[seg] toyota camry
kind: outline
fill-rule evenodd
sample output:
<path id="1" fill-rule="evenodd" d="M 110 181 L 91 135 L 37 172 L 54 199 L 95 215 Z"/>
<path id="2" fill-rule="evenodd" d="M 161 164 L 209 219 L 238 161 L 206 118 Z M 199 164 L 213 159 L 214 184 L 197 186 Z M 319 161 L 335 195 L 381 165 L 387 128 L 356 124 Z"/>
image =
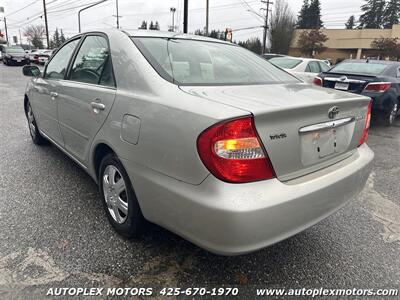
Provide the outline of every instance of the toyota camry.
<path id="1" fill-rule="evenodd" d="M 86 171 L 98 184 L 106 215 L 117 233 L 129 238 L 142 234 L 147 220 L 160 225 L 212 252 L 227 255 L 237 255 L 260 249 L 289 237 L 315 224 L 335 212 L 361 191 L 370 172 L 373 153 L 366 144 L 371 114 L 370 98 L 341 91 L 331 90 L 304 83 L 255 54 L 234 44 L 198 36 L 139 30 L 131 32 L 107 30 L 80 34 L 70 39 L 54 53 L 42 72 L 35 66 L 24 66 L 23 73 L 32 77 L 26 88 L 24 106 L 32 140 L 39 145 L 50 141 Z"/>

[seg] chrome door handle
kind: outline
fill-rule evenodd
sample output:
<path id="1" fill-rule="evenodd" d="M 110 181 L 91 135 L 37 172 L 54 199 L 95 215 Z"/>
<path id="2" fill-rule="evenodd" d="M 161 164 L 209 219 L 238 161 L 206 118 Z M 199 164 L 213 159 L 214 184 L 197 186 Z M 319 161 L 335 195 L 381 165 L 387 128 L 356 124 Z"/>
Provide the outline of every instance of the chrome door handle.
<path id="1" fill-rule="evenodd" d="M 53 99 L 57 97 L 58 97 L 58 93 L 54 92 L 50 92 L 51 99 L 52 97 Z"/>
<path id="2" fill-rule="evenodd" d="M 107 107 L 103 104 L 98 102 L 91 102 L 91 107 L 95 110 L 93 111 L 98 112 L 99 110 L 103 110 Z"/>

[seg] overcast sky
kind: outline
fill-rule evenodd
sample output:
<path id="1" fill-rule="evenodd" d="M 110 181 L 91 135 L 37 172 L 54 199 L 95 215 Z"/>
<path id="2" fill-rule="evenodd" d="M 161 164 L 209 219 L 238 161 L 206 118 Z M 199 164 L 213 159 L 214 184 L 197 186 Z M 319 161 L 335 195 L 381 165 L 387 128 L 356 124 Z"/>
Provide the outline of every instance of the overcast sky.
<path id="1" fill-rule="evenodd" d="M 234 40 L 244 40 L 250 37 L 257 36 L 261 37 L 263 29 L 257 26 L 262 26 L 262 19 L 248 10 L 252 10 L 257 13 L 261 13 L 260 8 L 266 6 L 259 0 L 210 0 L 210 29 L 223 29 L 227 28 L 238 29 L 252 27 L 257 27 L 238 31 L 233 34 Z M 119 0 L 120 26 L 126 30 L 136 29 L 143 20 L 152 21 L 158 21 L 162 30 L 167 30 L 172 23 L 172 15 L 169 7 L 176 7 L 175 23 L 179 26 L 178 30 L 182 31 L 183 13 L 183 0 Z M 28 24 L 44 24 L 42 0 L 0 0 L 0 7 L 4 7 L 10 39 L 14 36 L 19 36 L 19 29 L 23 30 Z M 98 0 L 46 0 L 48 12 L 49 33 L 52 35 L 56 27 L 61 28 L 68 37 L 78 33 L 77 11 L 86 5 L 96 2 Z M 349 16 L 354 14 L 357 18 L 360 14 L 360 7 L 364 0 L 321 0 L 322 6 L 322 19 L 326 28 L 343 28 Z M 81 13 L 82 31 L 116 26 L 116 0 L 110 0 Z M 189 0 L 189 33 L 199 28 L 203 29 L 205 25 L 205 6 L 206 0 Z M 297 15 L 304 0 L 287 0 L 295 15 Z M 0 28 L 4 33 L 4 22 L 0 22 Z"/>

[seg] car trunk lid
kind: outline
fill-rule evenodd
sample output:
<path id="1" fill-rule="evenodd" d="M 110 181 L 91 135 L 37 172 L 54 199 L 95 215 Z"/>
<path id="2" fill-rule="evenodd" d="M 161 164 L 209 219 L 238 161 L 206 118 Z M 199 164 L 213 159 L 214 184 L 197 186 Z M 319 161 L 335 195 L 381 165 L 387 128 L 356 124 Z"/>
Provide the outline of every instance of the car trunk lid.
<path id="1" fill-rule="evenodd" d="M 256 128 L 271 161 L 277 176 L 282 181 L 287 181 L 318 170 L 333 164 L 351 155 L 356 149 L 364 128 L 367 109 L 369 98 L 333 90 L 320 88 L 305 84 L 272 84 L 270 85 L 236 86 L 181 86 L 182 90 L 188 93 L 239 108 L 254 115 Z"/>
<path id="2" fill-rule="evenodd" d="M 323 84 L 322 82 L 323 87 L 331 88 L 350 92 L 360 94 L 364 89 L 370 82 L 378 81 L 377 76 L 367 75 L 354 74 L 342 73 L 323 73 Z"/>

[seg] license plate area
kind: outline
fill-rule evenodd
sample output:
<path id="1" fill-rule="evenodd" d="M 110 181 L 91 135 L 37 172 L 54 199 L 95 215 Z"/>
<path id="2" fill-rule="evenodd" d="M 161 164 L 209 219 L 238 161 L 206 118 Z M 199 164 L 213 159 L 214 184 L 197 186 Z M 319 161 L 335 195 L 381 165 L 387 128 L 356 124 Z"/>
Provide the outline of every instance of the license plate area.
<path id="1" fill-rule="evenodd" d="M 310 166 L 337 156 L 349 150 L 349 146 L 351 142 L 354 130 L 355 124 L 356 123 L 352 122 L 351 123 L 341 126 L 333 128 L 316 130 L 311 132 L 304 133 L 300 135 L 301 149 L 301 158 L 303 166 Z"/>
<path id="2" fill-rule="evenodd" d="M 349 83 L 341 82 L 337 82 L 336 81 L 335 86 L 334 88 L 340 90 L 348 90 L 349 88 Z"/>

